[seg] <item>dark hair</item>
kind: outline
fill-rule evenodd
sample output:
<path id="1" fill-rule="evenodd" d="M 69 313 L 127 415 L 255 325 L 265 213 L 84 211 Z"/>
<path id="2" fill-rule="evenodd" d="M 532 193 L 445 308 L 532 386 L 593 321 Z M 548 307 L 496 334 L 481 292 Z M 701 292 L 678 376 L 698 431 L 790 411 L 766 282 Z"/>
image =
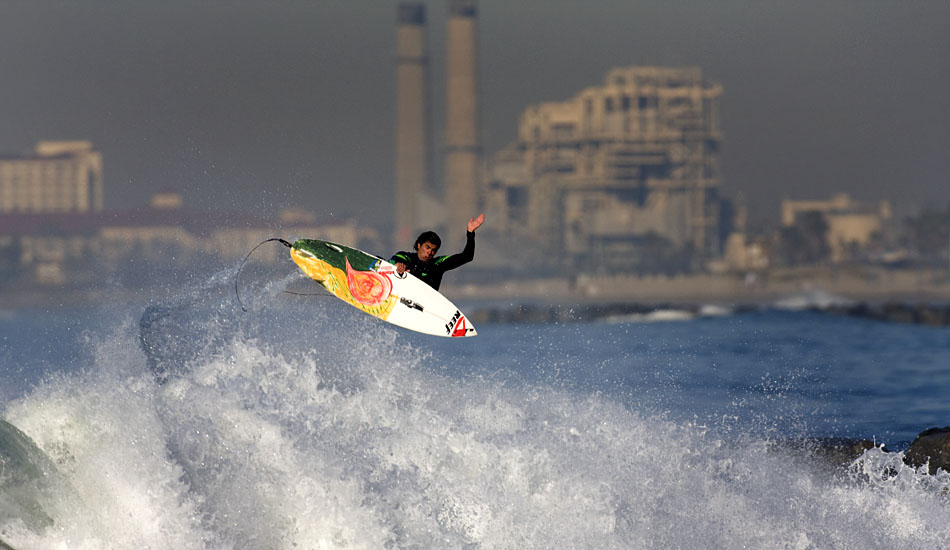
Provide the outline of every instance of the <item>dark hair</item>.
<path id="1" fill-rule="evenodd" d="M 434 244 L 437 248 L 441 248 L 441 240 L 439 236 L 433 231 L 425 231 L 419 235 L 415 243 L 414 248 L 417 248 L 418 246 L 427 242 Z"/>

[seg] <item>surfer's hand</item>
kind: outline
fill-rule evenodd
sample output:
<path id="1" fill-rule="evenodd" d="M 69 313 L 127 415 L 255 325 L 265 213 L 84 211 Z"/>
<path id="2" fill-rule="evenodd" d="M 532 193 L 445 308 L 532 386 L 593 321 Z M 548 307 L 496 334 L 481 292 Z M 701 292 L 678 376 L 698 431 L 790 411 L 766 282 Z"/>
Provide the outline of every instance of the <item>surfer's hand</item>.
<path id="1" fill-rule="evenodd" d="M 476 218 L 474 217 L 469 220 L 467 224 L 467 232 L 474 232 L 477 228 L 481 226 L 484 221 L 485 215 L 481 214 Z"/>
<path id="2" fill-rule="evenodd" d="M 401 262 L 396 262 L 395 265 L 397 273 L 401 275 L 402 274 L 406 271 L 407 266 L 405 263 Z"/>

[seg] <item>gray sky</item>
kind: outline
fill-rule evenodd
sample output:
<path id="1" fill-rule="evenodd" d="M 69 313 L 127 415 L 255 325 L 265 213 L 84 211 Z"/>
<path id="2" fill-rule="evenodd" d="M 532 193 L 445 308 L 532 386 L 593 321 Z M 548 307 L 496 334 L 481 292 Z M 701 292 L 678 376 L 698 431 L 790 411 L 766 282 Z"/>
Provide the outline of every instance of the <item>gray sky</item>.
<path id="1" fill-rule="evenodd" d="M 178 188 L 192 206 L 272 212 L 296 204 L 323 216 L 353 216 L 365 224 L 391 220 L 393 158 L 395 1 L 367 0 L 262 1 L 4 0 L 0 35 L 0 153 L 24 152 L 41 139 L 91 139 L 104 154 L 107 208 L 143 205 L 154 190 Z M 700 66 L 707 78 L 723 83 L 722 124 L 725 134 L 722 168 L 726 195 L 744 194 L 754 219 L 777 218 L 779 198 L 821 198 L 842 190 L 861 200 L 891 199 L 901 214 L 915 212 L 922 204 L 947 205 L 950 197 L 950 1 L 617 0 L 479 0 L 481 119 L 485 152 L 493 153 L 515 137 L 518 114 L 533 102 L 568 99 L 586 86 L 599 85 L 611 67 L 628 65 Z M 441 143 L 444 1 L 428 2 L 436 144 Z"/>

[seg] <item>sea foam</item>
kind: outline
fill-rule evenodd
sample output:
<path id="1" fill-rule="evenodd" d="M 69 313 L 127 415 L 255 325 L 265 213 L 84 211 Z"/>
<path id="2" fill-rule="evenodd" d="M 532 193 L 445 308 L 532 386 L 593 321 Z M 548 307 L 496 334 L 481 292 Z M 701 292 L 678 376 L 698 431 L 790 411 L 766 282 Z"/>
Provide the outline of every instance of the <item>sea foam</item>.
<path id="1" fill-rule="evenodd" d="M 901 466 L 898 455 L 874 448 L 852 466 L 851 476 L 830 476 L 776 449 L 764 437 L 727 435 L 703 423 L 678 421 L 617 396 L 505 376 L 463 376 L 442 367 L 458 358 L 430 350 L 379 322 L 315 300 L 273 298 L 274 305 L 241 314 L 225 301 L 177 306 L 155 330 L 177 323 L 188 328 L 163 341 L 163 360 L 176 362 L 175 375 L 158 384 L 141 345 L 133 309 L 116 313 L 113 329 L 89 337 L 90 363 L 48 378 L 27 394 L 7 403 L 4 416 L 47 454 L 62 480 L 58 485 L 37 489 L 36 502 L 53 521 L 44 527 L 7 513 L 0 534 L 13 548 L 577 548 L 940 548 L 949 541 L 947 480 Z M 513 361 L 528 369 L 544 369 L 527 353 Z"/>

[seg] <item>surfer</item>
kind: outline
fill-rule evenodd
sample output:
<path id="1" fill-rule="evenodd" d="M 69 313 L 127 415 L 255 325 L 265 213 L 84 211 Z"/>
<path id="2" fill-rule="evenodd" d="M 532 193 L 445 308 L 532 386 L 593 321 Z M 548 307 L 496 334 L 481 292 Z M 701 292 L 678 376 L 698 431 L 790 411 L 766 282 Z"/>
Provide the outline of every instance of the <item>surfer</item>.
<path id="1" fill-rule="evenodd" d="M 441 256 L 436 256 L 441 244 L 441 238 L 433 231 L 426 231 L 419 235 L 414 245 L 415 252 L 401 251 L 393 255 L 391 261 L 395 266 L 399 275 L 407 271 L 438 291 L 444 273 L 449 270 L 457 268 L 474 259 L 475 245 L 475 231 L 484 221 L 484 213 L 477 217 L 471 218 L 467 224 L 466 244 L 462 252 L 456 254 Z"/>

